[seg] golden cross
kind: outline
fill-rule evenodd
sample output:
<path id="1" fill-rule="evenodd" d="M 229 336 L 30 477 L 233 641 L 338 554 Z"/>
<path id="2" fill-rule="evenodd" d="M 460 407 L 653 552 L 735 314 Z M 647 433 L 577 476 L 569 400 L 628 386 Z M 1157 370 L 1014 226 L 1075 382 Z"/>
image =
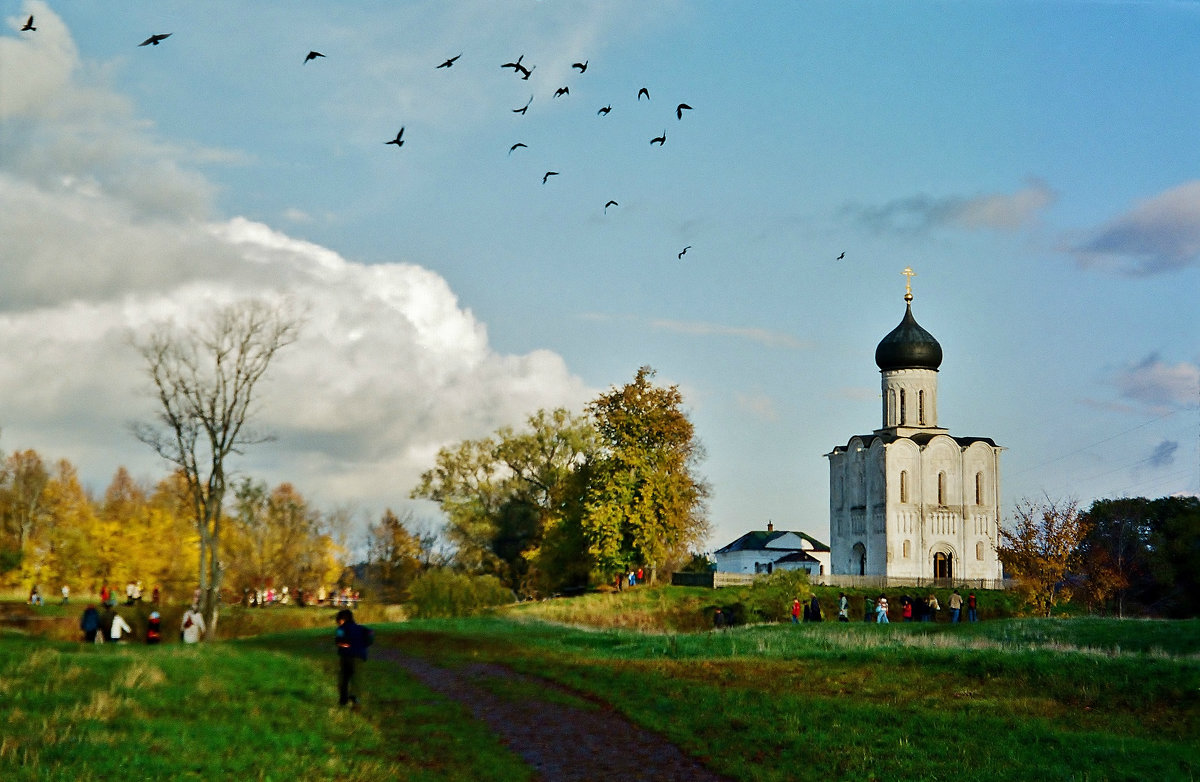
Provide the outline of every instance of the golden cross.
<path id="1" fill-rule="evenodd" d="M 906 267 L 902 272 L 902 275 L 906 276 L 906 300 L 911 300 L 912 296 L 911 285 L 911 278 L 917 274 L 910 267 Z"/>

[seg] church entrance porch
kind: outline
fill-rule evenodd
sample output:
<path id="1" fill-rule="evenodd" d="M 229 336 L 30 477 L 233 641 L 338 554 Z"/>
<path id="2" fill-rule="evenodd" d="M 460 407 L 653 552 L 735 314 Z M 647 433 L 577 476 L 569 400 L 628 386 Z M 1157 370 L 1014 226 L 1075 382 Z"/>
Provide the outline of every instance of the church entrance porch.
<path id="1" fill-rule="evenodd" d="M 935 580 L 949 580 L 953 579 L 953 554 L 949 552 L 936 552 L 933 556 L 933 575 Z"/>

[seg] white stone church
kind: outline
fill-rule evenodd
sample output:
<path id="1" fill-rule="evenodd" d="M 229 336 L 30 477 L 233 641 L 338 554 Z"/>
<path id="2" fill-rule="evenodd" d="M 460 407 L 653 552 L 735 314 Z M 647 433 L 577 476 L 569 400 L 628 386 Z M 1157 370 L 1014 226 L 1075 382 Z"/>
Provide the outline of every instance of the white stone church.
<path id="1" fill-rule="evenodd" d="M 900 324 L 880 341 L 874 356 L 882 377 L 882 426 L 870 434 L 854 436 L 827 455 L 830 466 L 830 566 L 833 574 L 869 575 L 908 579 L 1000 580 L 1003 572 L 995 550 L 1001 516 L 1000 448 L 990 438 L 953 436 L 938 424 L 937 380 L 943 352 L 937 340 L 917 323 L 912 313 L 911 268 L 904 271 L 909 278 L 905 296 L 906 311 Z"/>

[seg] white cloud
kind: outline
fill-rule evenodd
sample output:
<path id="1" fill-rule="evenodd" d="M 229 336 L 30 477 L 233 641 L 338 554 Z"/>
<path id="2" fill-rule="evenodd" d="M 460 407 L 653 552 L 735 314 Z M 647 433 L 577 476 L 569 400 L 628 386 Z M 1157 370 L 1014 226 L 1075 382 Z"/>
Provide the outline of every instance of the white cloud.
<path id="1" fill-rule="evenodd" d="M 1068 249 L 1081 266 L 1136 275 L 1146 275 L 1167 272 L 1200 264 L 1200 180 L 1193 180 L 1148 198 L 1093 232 L 1090 237 Z"/>
<path id="2" fill-rule="evenodd" d="M 769 422 L 776 422 L 779 418 L 779 411 L 773 398 L 763 392 L 753 392 L 749 393 L 736 393 L 735 398 L 736 405 L 739 409 L 762 421 Z"/>
<path id="3" fill-rule="evenodd" d="M 843 212 L 876 233 L 922 233 L 938 227 L 954 227 L 970 230 L 988 229 L 999 231 L 1016 231 L 1033 222 L 1041 212 L 1054 202 L 1056 195 L 1047 185 L 1039 180 L 1030 180 L 1026 186 L 1012 193 L 991 193 L 970 197 L 956 196 L 936 197 L 925 194 L 919 194 L 891 201 L 878 206 L 855 204 L 844 206 Z"/>
<path id="4" fill-rule="evenodd" d="M 122 463 L 145 475 L 167 471 L 127 430 L 127 422 L 153 414 L 139 358 L 128 339 L 167 319 L 186 327 L 216 303 L 248 296 L 289 297 L 304 306 L 308 318 L 299 340 L 280 353 L 262 389 L 260 424 L 278 440 L 252 449 L 237 465 L 271 482 L 289 480 L 320 502 L 380 506 L 402 502 L 439 446 L 520 422 L 539 407 L 581 407 L 592 393 L 551 351 L 505 356 L 490 349 L 485 326 L 460 304 L 443 277 L 409 262 L 366 265 L 246 218 L 211 219 L 212 184 L 190 168 L 194 153 L 156 138 L 124 99 L 97 81 L 87 81 L 67 33 L 42 35 L 37 39 L 0 38 L 0 137 L 8 140 L 0 166 L 0 333 L 0 413 L 5 449 L 34 448 L 50 459 L 69 458 L 92 483 L 105 482 Z M 47 30 L 65 30 L 43 4 L 30 5 Z M 93 141 L 87 150 L 66 151 L 86 131 Z M 36 72 L 33 86 L 11 75 Z"/>
<path id="5" fill-rule="evenodd" d="M 1151 354 L 1140 362 L 1123 368 L 1116 373 L 1112 381 L 1123 398 L 1155 407 L 1186 407 L 1194 404 L 1200 391 L 1200 365 L 1183 362 L 1173 365 L 1163 361 L 1157 354 Z"/>

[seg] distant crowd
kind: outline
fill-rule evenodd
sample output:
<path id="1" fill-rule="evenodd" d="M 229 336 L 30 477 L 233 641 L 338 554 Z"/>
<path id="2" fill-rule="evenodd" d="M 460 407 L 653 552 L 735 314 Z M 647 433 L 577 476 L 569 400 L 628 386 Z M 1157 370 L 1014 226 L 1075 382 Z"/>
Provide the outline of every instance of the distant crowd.
<path id="1" fill-rule="evenodd" d="M 80 618 L 79 625 L 84 642 L 100 644 L 107 643 L 138 642 L 157 644 L 163 641 L 163 615 L 160 610 L 163 592 L 160 586 L 154 586 L 149 596 L 149 605 L 141 581 L 130 581 L 125 585 L 123 607 L 134 609 L 123 614 L 118 608 L 120 598 L 118 590 L 104 582 L 96 593 L 100 601 L 86 605 Z M 346 586 L 328 590 L 322 585 L 317 590 L 291 589 L 285 586 L 277 590 L 273 587 L 243 590 L 241 603 L 248 607 L 267 607 L 294 603 L 298 606 L 325 606 L 354 609 L 362 601 L 360 592 Z M 202 639 L 207 629 L 200 607 L 201 594 L 198 588 L 193 593 L 191 603 L 181 616 L 178 629 L 180 642 L 195 643 Z M 46 605 L 41 585 L 33 584 L 28 595 L 28 604 L 35 607 Z M 70 605 L 71 587 L 64 583 L 60 588 L 62 606 Z M 138 626 L 136 632 L 131 623 Z"/>

